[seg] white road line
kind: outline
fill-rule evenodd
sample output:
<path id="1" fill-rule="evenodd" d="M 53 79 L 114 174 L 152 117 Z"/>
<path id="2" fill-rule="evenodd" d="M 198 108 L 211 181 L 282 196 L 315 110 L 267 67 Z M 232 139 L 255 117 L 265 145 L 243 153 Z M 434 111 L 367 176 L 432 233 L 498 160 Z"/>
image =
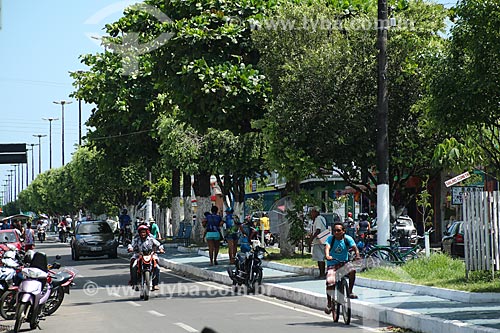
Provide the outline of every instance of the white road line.
<path id="1" fill-rule="evenodd" d="M 127 303 L 133 306 L 138 307 L 142 306 L 142 305 L 136 302 L 132 301 L 128 301 Z"/>
<path id="2" fill-rule="evenodd" d="M 263 299 L 258 297 L 246 295 L 245 297 L 262 302 L 267 303 L 288 309 L 318 317 L 320 318 L 332 320 L 332 316 L 330 315 L 323 315 L 316 312 L 314 312 L 297 308 L 276 302 L 271 300 Z M 374 332 L 379 332 L 379 328 L 374 328 L 368 327 L 361 325 L 356 324 L 351 322 L 350 326 L 355 326 L 363 329 L 364 330 Z"/>
<path id="3" fill-rule="evenodd" d="M 164 317 L 165 315 L 156 311 L 152 310 L 151 310 L 147 311 L 147 312 L 155 316 L 160 317 Z"/>
<path id="4" fill-rule="evenodd" d="M 187 331 L 188 332 L 194 333 L 199 331 L 190 326 L 186 324 L 179 322 L 178 323 L 174 323 L 174 324 Z"/>
<path id="5" fill-rule="evenodd" d="M 116 297 L 122 297 L 120 294 L 116 293 L 112 293 L 109 295 Z"/>

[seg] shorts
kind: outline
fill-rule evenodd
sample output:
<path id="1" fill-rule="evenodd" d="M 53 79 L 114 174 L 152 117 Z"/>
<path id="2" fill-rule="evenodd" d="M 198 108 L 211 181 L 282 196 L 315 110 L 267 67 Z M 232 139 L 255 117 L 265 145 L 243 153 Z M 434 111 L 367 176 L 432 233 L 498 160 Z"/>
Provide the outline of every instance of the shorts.
<path id="1" fill-rule="evenodd" d="M 206 235 L 206 240 L 220 240 L 220 232 L 216 231 L 214 232 L 207 232 Z"/>
<path id="2" fill-rule="evenodd" d="M 229 240 L 237 241 L 239 237 L 238 234 L 239 233 L 229 233 L 226 235 L 226 239 Z"/>
<path id="3" fill-rule="evenodd" d="M 346 275 L 352 271 L 356 271 L 353 265 L 349 262 L 348 262 L 344 264 L 339 264 L 332 266 L 328 266 L 327 268 L 326 279 L 326 285 L 327 287 L 331 287 L 335 286 L 336 281 L 340 279 L 341 276 L 345 276 Z"/>

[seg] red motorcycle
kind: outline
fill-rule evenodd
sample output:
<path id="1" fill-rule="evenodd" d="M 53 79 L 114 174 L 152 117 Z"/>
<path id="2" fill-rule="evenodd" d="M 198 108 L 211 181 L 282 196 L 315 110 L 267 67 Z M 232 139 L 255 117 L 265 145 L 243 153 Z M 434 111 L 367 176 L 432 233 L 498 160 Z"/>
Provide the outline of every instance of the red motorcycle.
<path id="1" fill-rule="evenodd" d="M 152 289 L 152 281 L 157 278 L 156 273 L 158 264 L 154 257 L 155 252 L 151 250 L 139 252 L 139 257 L 137 260 L 137 272 L 138 280 L 140 284 L 140 298 L 146 301 L 149 299 L 150 293 Z"/>

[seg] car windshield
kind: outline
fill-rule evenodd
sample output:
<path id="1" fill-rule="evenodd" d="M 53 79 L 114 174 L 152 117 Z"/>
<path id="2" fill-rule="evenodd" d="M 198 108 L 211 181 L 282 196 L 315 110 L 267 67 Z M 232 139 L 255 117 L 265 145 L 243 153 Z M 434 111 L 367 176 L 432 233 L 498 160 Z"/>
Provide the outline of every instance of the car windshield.
<path id="1" fill-rule="evenodd" d="M 97 234 L 108 233 L 112 233 L 111 229 L 107 223 L 91 223 L 89 224 L 81 224 L 78 229 L 78 234 Z"/>
<path id="2" fill-rule="evenodd" d="M 1 243 L 10 243 L 17 242 L 17 240 L 14 230 L 13 232 L 9 232 L 1 233 L 0 235 L 0 239 Z"/>
<path id="3" fill-rule="evenodd" d="M 403 226 L 413 226 L 413 224 L 411 220 L 407 219 L 398 219 L 397 222 L 398 225 Z"/>

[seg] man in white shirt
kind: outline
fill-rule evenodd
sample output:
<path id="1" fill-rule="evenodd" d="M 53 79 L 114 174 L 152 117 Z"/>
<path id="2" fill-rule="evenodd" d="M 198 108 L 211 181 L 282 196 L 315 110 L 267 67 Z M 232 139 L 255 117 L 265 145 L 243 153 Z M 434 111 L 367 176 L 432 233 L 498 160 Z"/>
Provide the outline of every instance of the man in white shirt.
<path id="1" fill-rule="evenodd" d="M 318 207 L 313 207 L 310 211 L 310 215 L 313 221 L 310 240 L 310 244 L 312 247 L 312 259 L 317 261 L 320 274 L 318 278 L 323 280 L 326 276 L 325 265 L 325 246 L 317 237 L 319 234 L 327 229 L 327 225 L 326 221 L 324 217 L 320 215 Z"/>

